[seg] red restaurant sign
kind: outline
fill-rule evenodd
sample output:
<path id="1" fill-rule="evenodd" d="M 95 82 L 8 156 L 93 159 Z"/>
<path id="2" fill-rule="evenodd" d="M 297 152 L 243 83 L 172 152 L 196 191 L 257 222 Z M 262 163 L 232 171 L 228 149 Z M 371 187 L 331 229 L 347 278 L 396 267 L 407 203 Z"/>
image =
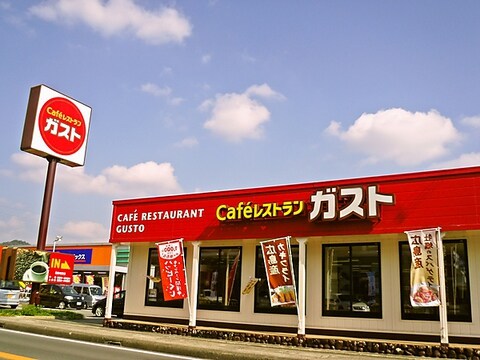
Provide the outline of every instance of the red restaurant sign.
<path id="1" fill-rule="evenodd" d="M 444 231 L 477 229 L 480 222 L 480 199 L 476 196 L 480 182 L 480 167 L 468 168 L 352 179 L 212 192 L 114 201 L 110 237 L 110 242 L 155 242 L 183 237 L 185 241 L 239 239 L 269 239 L 288 234 L 293 237 L 402 233 L 407 229 L 428 228 L 440 224 Z"/>
<path id="2" fill-rule="evenodd" d="M 157 243 L 159 261 L 161 278 L 164 300 L 167 301 L 186 298 L 188 296 L 187 289 L 185 271 L 185 267 L 183 247 L 183 239 L 178 239 L 164 242 Z"/>
<path id="3" fill-rule="evenodd" d="M 86 148 L 91 112 L 91 108 L 44 85 L 39 85 L 31 89 L 22 139 L 21 150 L 44 157 L 52 156 L 59 159 L 63 163 L 70 166 L 84 166 Z"/>

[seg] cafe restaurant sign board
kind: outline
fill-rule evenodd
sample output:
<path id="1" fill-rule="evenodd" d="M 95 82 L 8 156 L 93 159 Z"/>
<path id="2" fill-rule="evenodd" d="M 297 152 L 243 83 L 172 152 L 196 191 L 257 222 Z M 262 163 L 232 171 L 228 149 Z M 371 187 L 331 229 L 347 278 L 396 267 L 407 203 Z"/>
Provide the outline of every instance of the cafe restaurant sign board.
<path id="1" fill-rule="evenodd" d="M 91 113 L 91 108 L 44 85 L 39 85 L 31 88 L 21 145 L 21 150 L 43 157 L 54 157 L 64 164 L 73 167 L 84 166 Z"/>
<path id="2" fill-rule="evenodd" d="M 293 237 L 363 235 L 403 233 L 407 229 L 418 229 L 430 227 L 432 223 L 441 224 L 444 231 L 478 229 L 480 204 L 476 195 L 480 178 L 480 167 L 429 171 L 409 174 L 402 174 L 264 187 L 120 200 L 114 200 L 110 236 L 110 243 L 155 242 L 183 237 L 185 242 L 214 240 L 255 239 L 270 239 L 287 234 Z"/>

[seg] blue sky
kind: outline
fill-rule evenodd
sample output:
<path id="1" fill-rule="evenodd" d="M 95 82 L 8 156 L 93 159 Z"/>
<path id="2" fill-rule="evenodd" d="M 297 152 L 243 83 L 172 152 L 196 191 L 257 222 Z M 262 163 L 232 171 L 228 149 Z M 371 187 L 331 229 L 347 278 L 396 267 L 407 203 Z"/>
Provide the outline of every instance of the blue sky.
<path id="1" fill-rule="evenodd" d="M 59 234 L 65 243 L 108 242 L 113 199 L 118 199 L 254 187 L 479 165 L 480 103 L 480 34 L 478 1 L 246 1 L 68 0 L 26 1 L 0 0 L 0 106 L 3 110 L 0 137 L 0 242 L 21 239 L 36 245 L 47 165 L 47 160 L 19 151 L 30 87 L 44 84 L 93 107 L 85 167 L 75 168 L 59 165 L 57 169 L 47 245 Z"/>

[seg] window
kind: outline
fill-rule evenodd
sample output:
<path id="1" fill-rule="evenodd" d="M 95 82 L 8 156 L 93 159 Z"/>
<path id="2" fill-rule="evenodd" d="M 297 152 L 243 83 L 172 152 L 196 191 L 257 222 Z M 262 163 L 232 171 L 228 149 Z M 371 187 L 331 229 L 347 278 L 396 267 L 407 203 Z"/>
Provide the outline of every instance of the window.
<path id="1" fill-rule="evenodd" d="M 20 290 L 20 286 L 18 281 L 12 280 L 0 280 L 0 289 L 11 290 Z"/>
<path id="2" fill-rule="evenodd" d="M 147 274 L 146 285 L 145 306 L 173 307 L 174 308 L 183 308 L 183 299 L 179 300 L 175 300 L 167 301 L 164 300 L 162 284 L 161 283 L 160 270 L 158 258 L 158 252 L 157 248 L 150 248 L 149 252 Z M 186 258 L 186 252 L 184 248 L 184 253 Z"/>
<path id="3" fill-rule="evenodd" d="M 255 295 L 254 312 L 259 313 L 291 314 L 297 314 L 297 306 L 276 306 L 272 307 L 270 301 L 269 289 L 266 274 L 264 261 L 262 251 L 260 246 L 256 246 L 255 278 L 260 279 L 255 287 Z M 298 280 L 299 248 L 298 246 L 291 246 L 292 259 L 296 284 L 298 290 Z"/>
<path id="4" fill-rule="evenodd" d="M 447 317 L 449 321 L 456 321 L 471 322 L 471 315 L 470 296 L 468 266 L 466 240 L 443 240 L 444 255 L 444 259 L 447 305 Z M 399 247 L 400 260 L 402 319 L 421 320 L 439 320 L 439 316 L 438 307 L 412 307 L 410 303 L 410 280 L 411 254 L 408 242 L 400 242 Z"/>
<path id="5" fill-rule="evenodd" d="M 380 243 L 369 243 L 367 244 L 327 245 L 323 246 L 323 300 L 322 315 L 327 316 L 338 316 L 382 318 L 380 262 Z"/>
<path id="6" fill-rule="evenodd" d="M 236 311 L 240 311 L 240 295 L 241 291 L 240 287 L 241 263 L 241 250 L 238 246 L 234 248 L 200 248 L 200 263 L 198 305 L 198 309 L 207 309 Z"/>

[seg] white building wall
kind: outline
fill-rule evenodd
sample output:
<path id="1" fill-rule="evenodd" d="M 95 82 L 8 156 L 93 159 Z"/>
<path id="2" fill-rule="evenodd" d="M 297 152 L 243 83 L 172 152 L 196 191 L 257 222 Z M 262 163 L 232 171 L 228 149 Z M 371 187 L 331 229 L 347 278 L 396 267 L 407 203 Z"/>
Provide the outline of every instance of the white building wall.
<path id="1" fill-rule="evenodd" d="M 404 234 L 388 235 L 341 236 L 329 237 L 308 237 L 307 248 L 307 262 L 306 327 L 308 336 L 309 329 L 321 329 L 355 331 L 359 333 L 363 331 L 371 332 L 439 335 L 439 321 L 423 321 L 401 320 L 399 241 L 407 241 Z M 322 244 L 380 242 L 381 262 L 382 310 L 383 317 L 379 319 L 322 316 Z M 139 316 L 189 320 L 188 302 L 184 301 L 184 309 L 177 309 L 148 306 L 144 306 L 145 299 L 148 251 L 155 244 L 145 243 L 132 243 L 130 249 L 131 253 L 127 283 L 128 283 L 125 314 Z M 472 322 L 449 322 L 449 335 L 461 336 L 480 337 L 480 315 L 478 310 L 480 257 L 475 255 L 480 253 L 480 231 L 448 232 L 444 239 L 467 239 L 471 299 L 472 303 Z M 206 321 L 241 324 L 245 323 L 264 326 L 297 327 L 298 320 L 296 315 L 286 315 L 254 313 L 254 293 L 242 295 L 240 312 L 205 310 L 197 310 L 197 321 Z M 241 289 L 245 287 L 251 277 L 255 277 L 255 250 L 260 241 L 253 240 L 236 240 L 214 241 L 209 240 L 201 243 L 200 247 L 242 246 Z M 193 246 L 188 242 L 184 242 L 187 249 L 187 274 L 189 292 L 193 257 Z M 297 243 L 292 237 L 292 245 Z"/>

